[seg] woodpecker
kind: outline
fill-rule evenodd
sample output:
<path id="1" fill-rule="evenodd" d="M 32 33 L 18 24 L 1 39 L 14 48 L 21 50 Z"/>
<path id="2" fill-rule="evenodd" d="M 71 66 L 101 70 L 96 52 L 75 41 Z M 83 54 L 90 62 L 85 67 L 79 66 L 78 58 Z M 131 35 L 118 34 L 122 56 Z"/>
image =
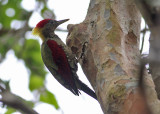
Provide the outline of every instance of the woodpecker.
<path id="1" fill-rule="evenodd" d="M 88 86 L 81 81 L 79 79 L 76 72 L 77 72 L 78 67 L 77 64 L 77 60 L 73 54 L 72 53 L 69 47 L 65 45 L 63 41 L 54 33 L 55 29 L 61 24 L 69 20 L 69 19 L 62 20 L 58 21 L 50 19 L 45 19 L 41 21 L 40 21 L 32 31 L 32 34 L 40 37 L 43 43 L 42 42 L 41 49 L 41 53 L 42 59 L 45 65 L 58 82 L 73 93 L 74 94 L 78 96 L 79 96 L 80 92 L 79 90 L 81 90 L 92 97 L 97 100 L 97 98 L 95 92 L 91 90 Z"/>

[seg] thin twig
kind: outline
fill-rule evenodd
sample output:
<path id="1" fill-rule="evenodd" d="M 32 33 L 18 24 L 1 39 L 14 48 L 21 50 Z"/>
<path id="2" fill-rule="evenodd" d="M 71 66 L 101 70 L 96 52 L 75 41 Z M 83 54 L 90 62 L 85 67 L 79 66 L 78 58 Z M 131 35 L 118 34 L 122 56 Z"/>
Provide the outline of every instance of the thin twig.
<path id="1" fill-rule="evenodd" d="M 143 50 L 144 45 L 144 41 L 145 35 L 148 30 L 146 26 L 146 25 L 145 23 L 145 27 L 143 31 L 142 30 L 143 33 L 142 42 L 141 46 L 142 44 L 140 51 L 141 55 Z"/>

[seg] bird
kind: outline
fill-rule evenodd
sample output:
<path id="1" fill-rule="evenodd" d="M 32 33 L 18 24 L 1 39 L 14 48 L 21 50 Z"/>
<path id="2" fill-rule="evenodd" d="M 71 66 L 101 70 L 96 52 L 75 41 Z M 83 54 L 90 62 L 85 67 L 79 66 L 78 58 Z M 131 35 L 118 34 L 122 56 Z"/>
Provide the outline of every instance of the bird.
<path id="1" fill-rule="evenodd" d="M 70 19 L 66 19 L 57 21 L 53 19 L 44 19 L 37 23 L 37 24 L 35 28 L 33 28 L 32 33 L 34 35 L 40 37 L 42 41 L 41 48 L 41 56 L 44 63 L 44 64 L 50 72 L 60 84 L 64 86 L 66 89 L 70 90 L 73 94 L 78 96 L 81 94 L 80 90 L 84 92 L 90 96 L 97 100 L 97 97 L 94 91 L 92 90 L 78 78 L 77 72 L 78 68 L 77 63 L 77 59 L 70 49 L 55 33 L 56 28 L 61 24 L 69 20 Z"/>

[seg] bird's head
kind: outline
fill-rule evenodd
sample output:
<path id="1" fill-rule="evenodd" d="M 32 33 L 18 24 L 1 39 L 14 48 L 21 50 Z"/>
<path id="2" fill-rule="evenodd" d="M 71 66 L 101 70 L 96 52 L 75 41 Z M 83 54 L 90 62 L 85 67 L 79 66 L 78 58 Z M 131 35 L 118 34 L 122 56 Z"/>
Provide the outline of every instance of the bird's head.
<path id="1" fill-rule="evenodd" d="M 41 21 L 40 21 L 32 31 L 32 34 L 38 36 L 42 39 L 43 42 L 45 38 L 52 37 L 54 34 L 55 29 L 61 24 L 69 20 L 70 19 L 66 19 L 58 21 L 50 19 L 45 19 Z"/>

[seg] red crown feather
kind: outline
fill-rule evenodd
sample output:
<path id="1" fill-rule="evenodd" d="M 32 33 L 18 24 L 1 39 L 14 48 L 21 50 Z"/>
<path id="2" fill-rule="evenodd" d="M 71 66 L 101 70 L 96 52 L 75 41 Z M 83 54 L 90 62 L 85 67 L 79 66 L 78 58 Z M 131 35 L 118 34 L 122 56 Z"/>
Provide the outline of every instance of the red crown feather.
<path id="1" fill-rule="evenodd" d="M 43 28 L 45 24 L 47 24 L 49 20 L 53 20 L 51 19 L 45 19 L 41 21 L 36 25 L 36 27 L 41 28 Z"/>

